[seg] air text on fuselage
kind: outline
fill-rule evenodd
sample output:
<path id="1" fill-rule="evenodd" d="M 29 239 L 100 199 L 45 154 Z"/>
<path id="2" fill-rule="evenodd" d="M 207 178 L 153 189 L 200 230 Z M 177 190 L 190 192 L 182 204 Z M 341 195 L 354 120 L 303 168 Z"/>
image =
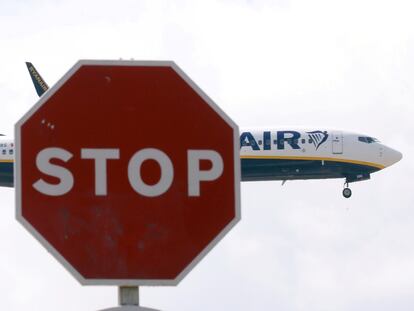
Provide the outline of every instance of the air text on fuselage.
<path id="1" fill-rule="evenodd" d="M 250 132 L 243 132 L 240 137 L 240 148 L 245 147 L 249 147 L 253 150 L 270 150 L 274 149 L 281 150 L 285 149 L 285 142 L 293 149 L 301 149 L 297 141 L 302 137 L 300 133 L 296 131 L 278 131 L 274 132 L 268 131 L 263 131 L 261 137 L 256 137 Z"/>

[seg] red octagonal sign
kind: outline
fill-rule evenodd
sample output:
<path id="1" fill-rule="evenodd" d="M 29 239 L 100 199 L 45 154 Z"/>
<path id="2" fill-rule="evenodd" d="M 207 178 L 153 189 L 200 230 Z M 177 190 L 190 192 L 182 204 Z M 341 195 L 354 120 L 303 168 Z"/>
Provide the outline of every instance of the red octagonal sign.
<path id="1" fill-rule="evenodd" d="M 18 220 L 83 284 L 126 285 L 176 285 L 196 264 L 240 219 L 240 171 L 238 126 L 172 62 L 79 61 L 16 125 L 16 199 Z"/>

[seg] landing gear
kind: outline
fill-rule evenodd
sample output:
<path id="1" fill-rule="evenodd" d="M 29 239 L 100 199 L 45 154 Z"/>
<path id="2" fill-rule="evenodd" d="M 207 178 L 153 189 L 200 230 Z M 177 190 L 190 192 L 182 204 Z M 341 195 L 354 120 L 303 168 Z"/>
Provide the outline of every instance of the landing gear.
<path id="1" fill-rule="evenodd" d="M 343 192 L 342 193 L 345 198 L 350 198 L 352 194 L 352 192 L 350 188 L 349 189 L 348 181 L 345 181 L 344 186 Z"/>
<path id="2" fill-rule="evenodd" d="M 344 188 L 342 193 L 345 198 L 350 198 L 352 194 L 352 192 L 350 188 Z"/>

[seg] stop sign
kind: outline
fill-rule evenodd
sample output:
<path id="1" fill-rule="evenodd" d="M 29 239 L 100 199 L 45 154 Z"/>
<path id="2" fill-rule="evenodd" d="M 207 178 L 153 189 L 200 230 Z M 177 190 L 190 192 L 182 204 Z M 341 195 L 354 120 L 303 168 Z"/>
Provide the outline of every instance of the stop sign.
<path id="1" fill-rule="evenodd" d="M 238 127 L 174 62 L 100 61 L 79 61 L 56 85 L 52 87 L 26 115 L 15 125 L 16 145 L 15 173 L 17 218 L 82 284 L 117 285 L 176 285 L 240 219 L 240 171 Z"/>

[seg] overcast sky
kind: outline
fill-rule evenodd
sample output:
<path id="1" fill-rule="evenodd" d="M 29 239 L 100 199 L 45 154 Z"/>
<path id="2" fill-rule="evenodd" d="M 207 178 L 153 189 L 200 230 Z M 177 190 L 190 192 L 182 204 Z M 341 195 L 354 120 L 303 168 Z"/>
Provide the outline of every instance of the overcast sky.
<path id="1" fill-rule="evenodd" d="M 14 123 L 38 100 L 24 63 L 31 60 L 51 86 L 80 58 L 103 59 L 173 60 L 219 105 L 242 127 L 255 126 L 283 127 L 304 126 L 317 129 L 325 127 L 367 133 L 405 154 L 403 160 L 394 166 L 374 174 L 371 180 L 352 184 L 353 196 L 347 200 L 342 197 L 342 180 L 288 182 L 282 187 L 280 182 L 242 183 L 242 220 L 208 256 L 176 287 L 144 288 L 141 295 L 143 305 L 168 311 L 201 310 L 293 310 L 297 311 L 346 310 L 414 310 L 414 193 L 413 189 L 414 77 L 414 3 L 410 1 L 353 0 L 193 1 L 109 1 L 19 0 L 15 1 L 0 1 L 0 77 L 1 131 L 12 136 Z M 0 310 L 96 310 L 115 306 L 117 301 L 116 289 L 112 287 L 82 287 L 14 218 L 14 189 L 0 189 L 0 233 L 1 237 L 0 275 Z"/>

